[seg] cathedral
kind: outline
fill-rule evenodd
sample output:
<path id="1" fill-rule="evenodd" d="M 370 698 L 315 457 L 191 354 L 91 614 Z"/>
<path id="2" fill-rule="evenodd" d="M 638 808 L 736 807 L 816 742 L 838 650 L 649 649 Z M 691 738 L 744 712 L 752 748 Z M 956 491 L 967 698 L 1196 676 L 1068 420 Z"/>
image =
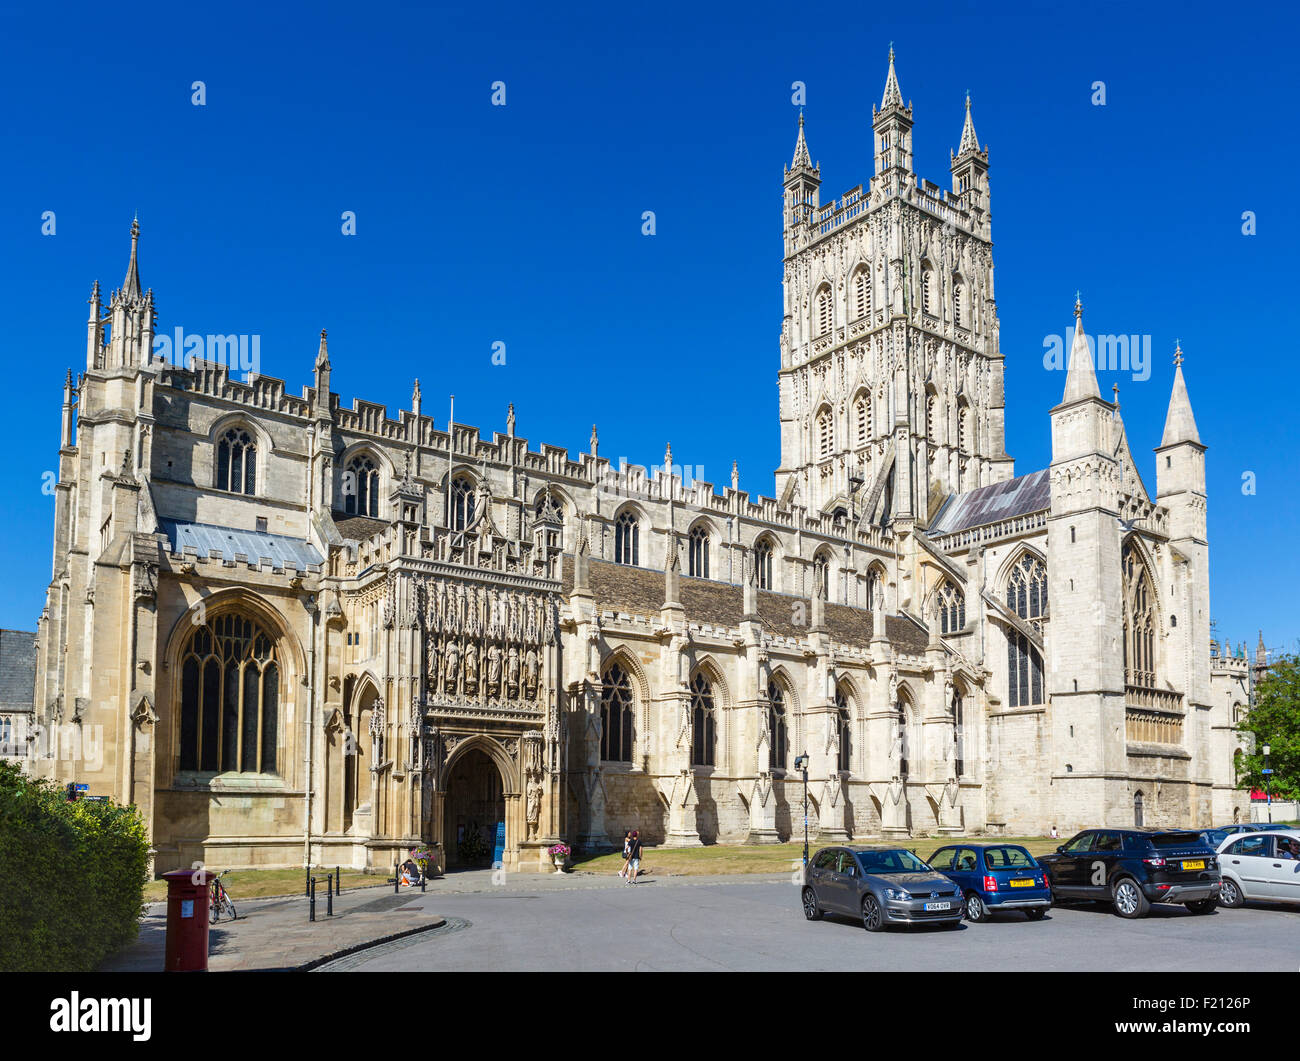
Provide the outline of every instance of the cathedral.
<path id="1" fill-rule="evenodd" d="M 818 841 L 891 840 L 924 835 L 1026 835 L 1104 825 L 1210 826 L 1244 814 L 1234 774 L 1247 663 L 1211 651 L 1205 460 L 1178 353 L 1151 494 L 1129 445 L 1118 405 L 1101 396 L 1079 303 L 1060 402 L 1049 411 L 1051 465 L 1017 475 L 1005 438 L 1004 368 L 993 282 L 989 153 L 978 141 L 968 100 L 948 191 L 912 172 L 913 123 L 890 56 L 883 98 L 873 110 L 874 176 L 824 205 L 802 118 L 783 189 L 784 287 L 778 375 L 780 456 L 772 498 L 727 485 L 691 480 L 666 452 L 660 467 L 611 466 L 593 429 L 588 453 L 527 442 L 510 407 L 502 434 L 428 416 L 416 381 L 409 411 L 338 396 L 323 330 L 310 383 L 294 395 L 282 381 L 214 358 L 160 358 L 153 292 L 140 283 L 136 224 L 124 283 L 102 304 L 97 282 L 91 294 L 84 371 L 64 382 L 52 572 L 36 638 L 34 771 L 138 806 L 149 827 L 158 871 L 199 861 L 224 868 L 338 865 L 384 869 L 420 845 L 444 868 L 497 861 L 513 871 L 548 867 L 553 843 L 606 850 L 635 826 L 649 844 L 775 843 L 802 836 L 806 779 L 810 834 Z"/>

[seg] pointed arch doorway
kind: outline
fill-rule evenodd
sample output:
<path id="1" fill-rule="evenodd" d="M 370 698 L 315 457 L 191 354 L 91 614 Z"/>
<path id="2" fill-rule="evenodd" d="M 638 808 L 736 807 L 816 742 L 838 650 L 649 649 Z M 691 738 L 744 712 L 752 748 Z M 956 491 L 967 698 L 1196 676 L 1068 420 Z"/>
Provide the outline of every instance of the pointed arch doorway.
<path id="1" fill-rule="evenodd" d="M 507 851 L 514 838 L 508 835 L 504 778 L 498 765 L 482 748 L 473 747 L 466 750 L 453 764 L 447 780 L 443 841 L 449 869 L 485 868 L 504 856 L 497 841 L 502 829 L 506 831 L 504 846 Z"/>

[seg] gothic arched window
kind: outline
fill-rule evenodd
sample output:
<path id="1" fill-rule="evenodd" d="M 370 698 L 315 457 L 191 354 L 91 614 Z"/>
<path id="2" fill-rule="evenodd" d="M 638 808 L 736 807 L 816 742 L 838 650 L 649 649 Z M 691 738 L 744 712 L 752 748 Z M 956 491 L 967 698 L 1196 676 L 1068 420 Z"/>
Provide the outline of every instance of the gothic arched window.
<path id="1" fill-rule="evenodd" d="M 896 705 L 896 721 L 898 737 L 899 761 L 899 776 L 901 780 L 907 780 L 909 767 L 908 758 L 908 703 L 901 695 Z"/>
<path id="2" fill-rule="evenodd" d="M 932 442 L 936 441 L 936 425 L 937 395 L 932 391 L 928 391 L 925 400 L 925 425 L 927 438 Z"/>
<path id="3" fill-rule="evenodd" d="M 1007 606 L 1040 634 L 1047 611 L 1047 575 L 1043 562 L 1031 554 L 1025 554 L 1017 561 L 1008 581 Z M 1012 629 L 1008 634 L 1009 703 L 1011 707 L 1036 705 L 1044 702 L 1042 657 L 1037 648 L 1025 634 Z"/>
<path id="4" fill-rule="evenodd" d="M 922 311 L 927 314 L 933 314 L 933 271 L 928 262 L 922 264 L 920 280 Z"/>
<path id="5" fill-rule="evenodd" d="M 869 270 L 864 266 L 857 270 L 854 276 L 853 286 L 855 319 L 859 320 L 867 317 L 871 309 L 871 279 Z"/>
<path id="6" fill-rule="evenodd" d="M 702 674 L 697 673 L 690 685 L 693 735 L 691 766 L 716 766 L 716 726 L 714 697 L 711 684 Z"/>
<path id="7" fill-rule="evenodd" d="M 615 526 L 615 563 L 631 566 L 639 566 L 639 523 L 634 511 L 626 510 L 618 516 Z"/>
<path id="8" fill-rule="evenodd" d="M 787 717 L 784 693 L 780 685 L 775 682 L 769 682 L 768 688 L 770 741 L 769 746 L 769 769 L 774 770 L 786 770 L 788 743 Z"/>
<path id="9" fill-rule="evenodd" d="M 634 698 L 628 673 L 617 663 L 609 667 L 602 680 L 601 719 L 601 759 L 605 761 L 632 762 L 633 713 Z"/>
<path id="10" fill-rule="evenodd" d="M 688 574 L 693 577 L 704 578 L 709 578 L 709 559 L 710 543 L 708 531 L 702 524 L 692 529 L 689 536 L 688 561 Z"/>
<path id="11" fill-rule="evenodd" d="M 958 438 L 960 451 L 968 454 L 973 452 L 971 432 L 971 411 L 969 405 L 962 403 L 959 408 L 958 417 Z"/>
<path id="12" fill-rule="evenodd" d="M 871 410 L 869 395 L 863 394 L 857 398 L 854 408 L 854 414 L 856 429 L 856 445 L 860 447 L 865 445 L 871 440 Z"/>
<path id="13" fill-rule="evenodd" d="M 967 327 L 966 316 L 966 295 L 964 282 L 958 274 L 953 276 L 953 322 L 957 327 Z"/>
<path id="14" fill-rule="evenodd" d="M 773 546 L 769 540 L 763 538 L 755 548 L 755 556 L 758 584 L 760 589 L 773 590 Z"/>
<path id="15" fill-rule="evenodd" d="M 222 435 L 217 448 L 216 477 L 216 489 L 251 495 L 255 494 L 256 474 L 256 446 L 248 431 L 238 427 L 232 427 Z"/>
<path id="16" fill-rule="evenodd" d="M 828 550 L 822 549 L 815 555 L 813 563 L 814 593 L 819 586 L 824 599 L 830 601 L 830 569 L 831 557 Z"/>
<path id="17" fill-rule="evenodd" d="M 1140 828 L 1144 827 L 1144 799 L 1142 791 L 1138 791 L 1134 797 L 1134 824 L 1135 828 Z"/>
<path id="18" fill-rule="evenodd" d="M 181 657 L 181 710 L 179 744 L 179 770 L 277 774 L 280 673 L 276 642 L 256 621 L 232 612 L 210 619 L 193 631 Z"/>
<path id="19" fill-rule="evenodd" d="M 961 590 L 946 578 L 936 592 L 936 602 L 940 612 L 942 635 L 953 635 L 961 633 L 965 628 L 965 614 L 964 595 Z"/>
<path id="20" fill-rule="evenodd" d="M 1155 591 L 1147 569 L 1131 540 L 1123 548 L 1121 556 L 1123 583 L 1123 630 L 1125 683 L 1129 685 L 1151 688 L 1156 686 L 1155 645 Z"/>
<path id="21" fill-rule="evenodd" d="M 830 333 L 833 322 L 832 295 L 829 287 L 822 287 L 816 297 L 816 308 L 815 335 L 819 337 Z"/>
<path id="22" fill-rule="evenodd" d="M 954 731 L 954 777 L 961 778 L 964 774 L 964 751 L 965 745 L 964 722 L 964 703 L 961 690 L 954 685 L 951 707 Z"/>
<path id="23" fill-rule="evenodd" d="M 348 463 L 343 479 L 344 508 L 346 513 L 373 517 L 377 518 L 379 513 L 379 471 L 373 459 L 368 455 L 363 454 L 355 457 Z"/>
<path id="24" fill-rule="evenodd" d="M 835 697 L 837 736 L 837 771 L 845 773 L 849 772 L 851 767 L 851 732 L 850 715 L 847 697 L 843 689 L 837 689 Z"/>
<path id="25" fill-rule="evenodd" d="M 831 410 L 825 410 L 817 416 L 817 431 L 819 459 L 826 459 L 832 455 L 833 447 L 833 423 Z"/>
<path id="26" fill-rule="evenodd" d="M 475 516 L 475 485 L 467 476 L 457 476 L 452 480 L 450 498 L 449 521 L 451 529 L 461 531 L 472 524 Z"/>

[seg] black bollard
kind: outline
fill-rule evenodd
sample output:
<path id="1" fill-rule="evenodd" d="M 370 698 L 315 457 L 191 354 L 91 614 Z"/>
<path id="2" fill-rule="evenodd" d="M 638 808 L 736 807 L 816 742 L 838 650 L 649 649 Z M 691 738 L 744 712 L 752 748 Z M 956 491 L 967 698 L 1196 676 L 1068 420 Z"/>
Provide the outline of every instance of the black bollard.
<path id="1" fill-rule="evenodd" d="M 315 888 L 316 882 L 315 878 L 309 878 L 309 921 L 314 922 L 316 919 L 316 901 Z"/>
<path id="2" fill-rule="evenodd" d="M 422 893 L 425 892 L 426 878 L 425 874 L 422 871 L 420 879 L 420 888 Z"/>
<path id="3" fill-rule="evenodd" d="M 332 875 L 327 875 L 327 916 L 332 917 L 333 913 L 333 884 Z"/>
<path id="4" fill-rule="evenodd" d="M 310 867 L 306 867 L 304 871 L 305 875 L 305 895 L 310 895 Z"/>
<path id="5" fill-rule="evenodd" d="M 336 866 L 335 875 L 335 894 L 341 896 L 341 872 L 338 866 Z"/>
<path id="6" fill-rule="evenodd" d="M 398 894 L 400 886 L 400 865 L 396 862 L 395 865 L 394 893 Z"/>

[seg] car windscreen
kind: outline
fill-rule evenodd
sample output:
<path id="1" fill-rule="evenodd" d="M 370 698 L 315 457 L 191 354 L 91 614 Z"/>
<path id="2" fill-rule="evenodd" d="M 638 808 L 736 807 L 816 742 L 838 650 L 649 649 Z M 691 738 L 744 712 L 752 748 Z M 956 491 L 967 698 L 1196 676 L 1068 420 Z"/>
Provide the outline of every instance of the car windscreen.
<path id="1" fill-rule="evenodd" d="M 931 868 L 908 850 L 892 850 L 858 852 L 858 857 L 863 866 L 864 872 L 871 874 L 882 874 L 902 872 L 925 872 Z"/>
<path id="2" fill-rule="evenodd" d="M 1182 847 L 1196 845 L 1202 842 L 1198 834 L 1186 832 L 1150 833 L 1150 841 L 1154 847 L 1161 848 Z"/>
<path id="3" fill-rule="evenodd" d="M 987 868 L 991 870 L 1002 869 L 1027 868 L 1033 868 L 1036 864 L 1026 850 L 1018 847 L 994 847 L 985 849 L 985 863 Z"/>

